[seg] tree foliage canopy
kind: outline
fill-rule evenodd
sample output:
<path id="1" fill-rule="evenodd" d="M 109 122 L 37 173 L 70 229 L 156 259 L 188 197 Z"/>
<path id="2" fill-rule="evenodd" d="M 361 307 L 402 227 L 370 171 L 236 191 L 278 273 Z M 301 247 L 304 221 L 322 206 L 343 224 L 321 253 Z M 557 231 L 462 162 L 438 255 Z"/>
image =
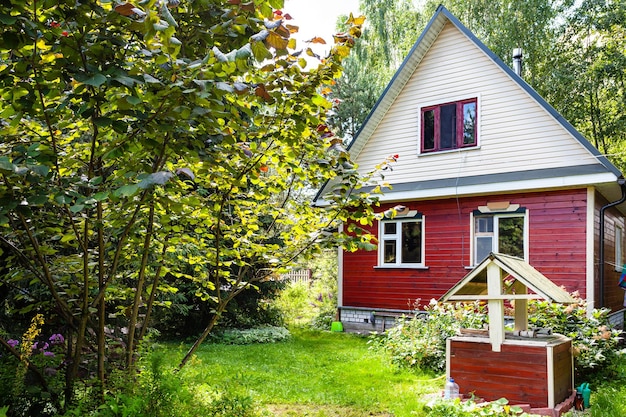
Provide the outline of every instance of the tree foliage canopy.
<path id="1" fill-rule="evenodd" d="M 300 255 L 328 240 L 353 248 L 371 246 L 370 237 L 355 227 L 340 233 L 336 225 L 350 218 L 368 223 L 372 213 L 368 194 L 357 192 L 362 182 L 325 120 L 332 105 L 324 93 L 341 71 L 341 63 L 357 40 L 363 18 L 350 18 L 328 56 L 310 71 L 300 53 L 315 55 L 291 36 L 297 29 L 280 10 L 284 0 L 203 0 L 180 2 L 176 0 L 149 0 L 137 3 L 104 1 L 35 1 L 4 0 L 0 9 L 0 115 L 0 255 L 3 259 L 0 285 L 13 318 L 44 312 L 46 330 L 66 334 L 66 399 L 70 401 L 77 376 L 93 375 L 103 384 L 114 363 L 108 354 L 114 345 L 123 350 L 126 367 L 134 365 L 137 342 L 144 337 L 154 307 L 163 304 L 160 294 L 177 291 L 172 279 L 186 279 L 196 287 L 196 296 L 212 302 L 215 315 L 184 360 L 181 367 L 211 330 L 227 303 L 243 290 L 273 277 Z M 308 201 L 311 190 L 331 180 L 336 184 L 326 198 L 328 208 L 313 208 Z M 0 336 L 0 343 L 17 358 L 20 354 Z"/>

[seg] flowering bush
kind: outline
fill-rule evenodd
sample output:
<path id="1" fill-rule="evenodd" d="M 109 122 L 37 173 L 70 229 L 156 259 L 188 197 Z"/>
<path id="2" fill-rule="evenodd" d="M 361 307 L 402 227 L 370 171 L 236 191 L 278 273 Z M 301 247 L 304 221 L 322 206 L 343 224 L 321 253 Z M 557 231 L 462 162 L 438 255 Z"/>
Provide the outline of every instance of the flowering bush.
<path id="1" fill-rule="evenodd" d="M 620 338 L 620 331 L 611 328 L 609 321 L 609 309 L 593 309 L 589 315 L 586 302 L 575 293 L 571 295 L 577 300 L 575 304 L 563 305 L 540 300 L 534 300 L 529 303 L 529 325 L 533 327 L 546 327 L 551 328 L 553 332 L 562 334 L 572 339 L 575 363 L 575 368 L 577 377 L 587 376 L 610 371 L 610 367 L 605 366 L 614 360 L 619 353 L 617 349 Z"/>
<path id="2" fill-rule="evenodd" d="M 399 320 L 397 325 L 381 336 L 373 336 L 371 343 L 374 347 L 381 348 L 390 353 L 392 362 L 402 367 L 428 369 L 438 372 L 445 370 L 446 346 L 446 339 L 457 334 L 461 328 L 483 328 L 487 323 L 488 319 L 485 306 L 478 303 L 439 303 L 433 300 L 423 313 L 418 314 L 414 317 L 406 317 Z M 553 332 L 562 334 L 572 339 L 575 361 L 575 370 L 577 378 L 588 377 L 594 374 L 598 376 L 611 371 L 610 363 L 621 353 L 617 348 L 621 332 L 611 328 L 608 319 L 609 309 L 596 309 L 587 314 L 587 304 L 574 292 L 575 304 L 565 305 L 539 300 L 532 300 L 528 303 L 529 309 L 529 327 L 551 328 Z"/>
<path id="3" fill-rule="evenodd" d="M 47 339 L 40 336 L 44 321 L 42 314 L 37 314 L 33 318 L 29 327 L 20 339 L 6 339 L 6 343 L 18 353 L 0 355 L 0 406 L 11 406 L 11 416 L 28 416 L 35 415 L 44 416 L 57 414 L 58 406 L 53 399 L 57 398 L 62 389 L 64 376 L 62 371 L 65 346 L 65 338 L 60 334 L 53 334 Z M 45 379 L 45 385 L 32 384 L 32 380 Z"/>
<path id="4" fill-rule="evenodd" d="M 397 325 L 390 329 L 382 336 L 374 336 L 370 343 L 375 348 L 381 348 L 390 353 L 392 362 L 402 367 L 428 369 L 439 372 L 445 369 L 446 361 L 446 339 L 456 334 L 460 328 L 483 328 L 486 322 L 485 306 L 477 302 L 469 303 L 442 303 L 432 300 L 424 313 L 419 313 L 413 317 L 403 317 L 399 319 Z"/>

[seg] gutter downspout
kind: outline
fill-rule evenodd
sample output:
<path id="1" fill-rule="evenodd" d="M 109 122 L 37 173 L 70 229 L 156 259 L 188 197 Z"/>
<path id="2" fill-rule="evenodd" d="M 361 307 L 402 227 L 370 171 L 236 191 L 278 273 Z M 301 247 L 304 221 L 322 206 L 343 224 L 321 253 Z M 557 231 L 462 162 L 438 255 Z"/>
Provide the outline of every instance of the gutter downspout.
<path id="1" fill-rule="evenodd" d="M 598 276 L 599 280 L 599 298 L 600 308 L 604 307 L 604 290 L 605 272 L 604 270 L 605 262 L 604 239 L 605 211 L 610 208 L 621 204 L 626 201 L 626 180 L 622 175 L 616 180 L 621 189 L 622 193 L 622 197 L 618 200 L 601 207 L 600 211 L 599 228 L 599 272 Z"/>

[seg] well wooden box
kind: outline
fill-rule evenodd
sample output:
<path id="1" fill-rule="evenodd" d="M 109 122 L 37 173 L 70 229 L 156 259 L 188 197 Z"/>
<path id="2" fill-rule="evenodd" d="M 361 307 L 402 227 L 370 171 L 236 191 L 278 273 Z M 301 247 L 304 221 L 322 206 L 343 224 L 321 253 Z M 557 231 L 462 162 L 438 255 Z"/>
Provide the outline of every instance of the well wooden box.
<path id="1" fill-rule="evenodd" d="M 512 336 L 507 336 L 501 346 L 501 352 L 493 351 L 489 337 L 469 336 L 460 336 L 449 338 L 447 342 L 447 375 L 455 380 L 459 386 L 461 393 L 467 396 L 472 394 L 489 402 L 504 397 L 508 399 L 510 404 L 528 404 L 534 408 L 554 407 L 569 397 L 573 391 L 573 363 L 571 339 L 557 334 L 538 338 L 527 338 Z"/>

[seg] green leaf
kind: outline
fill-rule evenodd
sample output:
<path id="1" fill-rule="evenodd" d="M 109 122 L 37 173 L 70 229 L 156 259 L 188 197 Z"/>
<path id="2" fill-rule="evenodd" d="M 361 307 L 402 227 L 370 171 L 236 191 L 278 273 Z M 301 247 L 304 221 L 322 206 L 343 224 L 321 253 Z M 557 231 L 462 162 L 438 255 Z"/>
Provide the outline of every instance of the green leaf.
<path id="1" fill-rule="evenodd" d="M 141 81 L 131 77 L 121 74 L 120 75 L 116 75 L 111 79 L 118 82 L 123 85 L 127 87 L 131 87 L 135 85 L 135 84 L 139 84 L 142 82 Z"/>
<path id="2" fill-rule="evenodd" d="M 103 191 L 104 192 L 99 192 L 93 195 L 93 199 L 97 201 L 103 201 L 109 198 L 109 192 Z"/>
<path id="3" fill-rule="evenodd" d="M 83 210 L 85 206 L 83 205 L 85 204 L 75 204 L 77 205 L 73 205 L 69 208 L 72 213 L 77 213 Z"/>
<path id="4" fill-rule="evenodd" d="M 68 204 L 72 202 L 72 197 L 68 196 L 70 195 L 63 194 L 59 194 L 55 196 L 54 197 L 54 201 L 55 201 L 60 204 Z"/>
<path id="5" fill-rule="evenodd" d="M 3 13 L 0 13 L 0 22 L 6 25 L 13 25 L 17 20 L 17 18 L 13 16 L 7 15 Z"/>
<path id="6" fill-rule="evenodd" d="M 11 162 L 7 156 L 3 156 L 1 157 L 0 158 L 0 171 L 13 172 L 15 167 Z"/>
<path id="7" fill-rule="evenodd" d="M 130 185 L 125 185 L 117 189 L 113 192 L 113 195 L 117 197 L 128 197 L 133 195 L 139 190 L 139 186 L 136 184 L 132 184 Z"/>
<path id="8" fill-rule="evenodd" d="M 151 75 L 147 74 L 143 74 L 144 79 L 147 83 L 160 84 L 161 84 L 161 81 Z"/>
<path id="9" fill-rule="evenodd" d="M 259 41 L 255 41 L 257 42 L 252 42 L 250 46 L 255 59 L 260 62 L 266 59 L 268 59 L 272 57 L 272 55 L 263 42 Z"/>
<path id="10" fill-rule="evenodd" d="M 143 102 L 142 101 L 140 98 L 133 96 L 132 96 L 128 95 L 130 96 L 125 96 L 125 100 L 130 104 L 133 105 L 137 105 Z"/>
<path id="11" fill-rule="evenodd" d="M 28 197 L 27 200 L 30 205 L 41 205 L 47 202 L 48 200 L 47 195 L 43 194 L 38 194 L 40 195 L 36 195 Z"/>
<path id="12" fill-rule="evenodd" d="M 239 59 L 246 59 L 252 56 L 252 49 L 250 43 L 249 43 L 237 50 L 236 54 L 236 58 Z"/>
<path id="13" fill-rule="evenodd" d="M 154 173 L 149 175 L 141 181 L 138 185 L 138 187 L 144 189 L 148 188 L 153 185 L 163 185 L 172 178 L 174 174 L 170 172 L 166 171 L 162 171 Z"/>
<path id="14" fill-rule="evenodd" d="M 221 62 L 225 62 L 229 60 L 228 59 L 226 55 L 222 52 L 221 52 L 217 46 L 212 47 L 212 51 L 217 59 Z"/>
<path id="15" fill-rule="evenodd" d="M 76 239 L 76 237 L 73 233 L 69 233 L 62 236 L 61 241 L 61 243 L 66 243 L 72 241 Z"/>
<path id="16" fill-rule="evenodd" d="M 112 121 L 110 118 L 106 117 L 96 117 L 98 118 L 94 118 L 94 124 L 99 127 L 105 127 L 110 126 Z"/>
<path id="17" fill-rule="evenodd" d="M 171 14 L 168 7 L 167 6 L 168 1 L 165 1 L 161 2 L 161 17 L 170 25 L 171 25 L 175 27 L 179 27 L 177 23 Z"/>
<path id="18" fill-rule="evenodd" d="M 98 87 L 105 83 L 107 79 L 104 75 L 100 73 L 97 73 L 92 76 L 81 81 L 82 83 L 93 86 L 94 87 Z"/>
<path id="19" fill-rule="evenodd" d="M 164 31 L 170 27 L 169 24 L 165 23 L 155 23 L 154 22 L 153 27 L 155 30 L 156 31 Z"/>
<path id="20" fill-rule="evenodd" d="M 284 6 L 284 0 L 269 0 L 269 5 L 275 9 L 282 9 Z"/>

